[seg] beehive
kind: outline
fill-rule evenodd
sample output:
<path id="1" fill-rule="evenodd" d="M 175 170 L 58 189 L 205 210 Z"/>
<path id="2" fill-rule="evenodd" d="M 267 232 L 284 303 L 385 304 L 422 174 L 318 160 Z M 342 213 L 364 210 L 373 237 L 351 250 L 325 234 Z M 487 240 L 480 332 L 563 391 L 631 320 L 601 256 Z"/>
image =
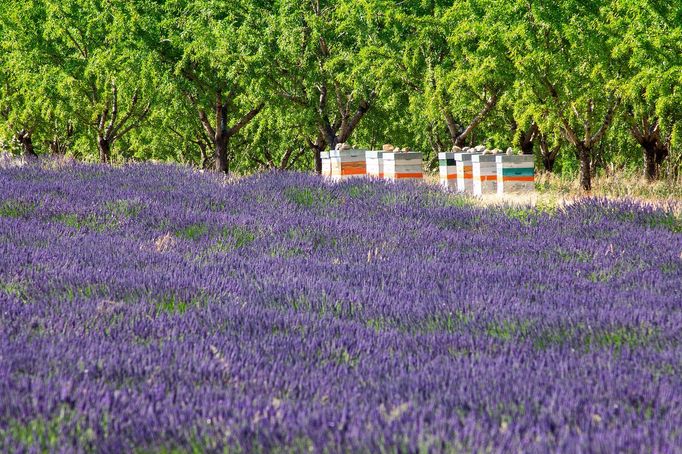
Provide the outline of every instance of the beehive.
<path id="1" fill-rule="evenodd" d="M 419 180 L 423 179 L 422 160 L 422 154 L 419 152 L 383 152 L 384 178 L 392 181 L 399 180 Z"/>
<path id="2" fill-rule="evenodd" d="M 497 174 L 496 155 L 488 154 L 490 155 L 477 154 L 472 156 L 473 186 L 473 195 L 480 196 L 486 194 L 495 194 L 497 191 Z"/>
<path id="3" fill-rule="evenodd" d="M 383 151 L 366 151 L 366 167 L 367 175 L 373 177 L 380 178 L 384 178 Z"/>
<path id="4" fill-rule="evenodd" d="M 328 152 L 320 152 L 322 167 L 321 172 L 322 176 L 327 177 L 331 177 L 332 175 L 332 170 L 330 157 L 330 153 Z"/>
<path id="5" fill-rule="evenodd" d="M 473 179 L 472 156 L 476 153 L 466 153 L 454 153 L 454 157 L 456 162 L 457 182 L 457 191 L 471 193 L 473 192 Z"/>
<path id="6" fill-rule="evenodd" d="M 445 188 L 457 189 L 457 169 L 455 157 L 455 153 L 448 152 L 446 153 L 439 153 L 439 180 L 441 185 Z"/>
<path id="7" fill-rule="evenodd" d="M 531 192 L 535 190 L 534 155 L 498 155 L 496 158 L 497 184 L 497 193 L 501 195 L 506 193 Z"/>
<path id="8" fill-rule="evenodd" d="M 338 181 L 355 177 L 361 177 L 366 175 L 366 165 L 365 150 L 332 150 L 330 153 L 332 177 L 335 181 Z"/>

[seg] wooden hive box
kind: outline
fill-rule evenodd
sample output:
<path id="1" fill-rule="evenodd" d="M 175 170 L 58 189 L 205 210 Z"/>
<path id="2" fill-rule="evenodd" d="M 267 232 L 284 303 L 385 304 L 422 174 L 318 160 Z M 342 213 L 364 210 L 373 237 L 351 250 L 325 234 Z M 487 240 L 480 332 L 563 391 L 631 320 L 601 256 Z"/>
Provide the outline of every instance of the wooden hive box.
<path id="1" fill-rule="evenodd" d="M 380 178 L 384 178 L 383 151 L 366 151 L 366 167 L 367 175 L 371 177 Z"/>
<path id="2" fill-rule="evenodd" d="M 535 191 L 535 180 L 534 159 L 534 155 L 498 155 L 496 158 L 497 180 L 497 193 L 500 195 L 510 193 L 525 193 Z"/>
<path id="3" fill-rule="evenodd" d="M 455 157 L 455 153 L 448 152 L 446 153 L 439 153 L 439 179 L 440 183 L 444 188 L 457 189 L 457 169 Z"/>
<path id="4" fill-rule="evenodd" d="M 391 181 L 400 180 L 419 180 L 423 179 L 422 159 L 422 153 L 418 152 L 383 152 L 384 174 L 384 178 Z"/>
<path id="5" fill-rule="evenodd" d="M 486 194 L 493 194 L 497 193 L 497 170 L 496 159 L 497 155 L 486 155 L 479 154 L 472 156 L 473 178 L 473 195 L 480 196 Z"/>
<path id="6" fill-rule="evenodd" d="M 477 153 L 454 153 L 454 157 L 456 162 L 457 182 L 457 190 L 461 192 L 473 193 L 473 172 L 472 157 Z"/>
<path id="7" fill-rule="evenodd" d="M 339 181 L 356 177 L 361 177 L 366 175 L 366 165 L 365 150 L 332 150 L 330 154 L 332 174 L 332 180 Z"/>
<path id="8" fill-rule="evenodd" d="M 320 152 L 322 167 L 321 173 L 323 177 L 331 177 L 332 175 L 332 168 L 331 164 L 330 153 L 328 152 Z"/>

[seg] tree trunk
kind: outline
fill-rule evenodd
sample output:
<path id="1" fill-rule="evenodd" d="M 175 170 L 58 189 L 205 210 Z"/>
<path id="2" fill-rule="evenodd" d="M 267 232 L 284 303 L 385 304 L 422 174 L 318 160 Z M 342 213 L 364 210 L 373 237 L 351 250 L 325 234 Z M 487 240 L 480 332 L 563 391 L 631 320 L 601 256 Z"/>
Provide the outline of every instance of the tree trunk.
<path id="1" fill-rule="evenodd" d="M 550 155 L 542 155 L 542 160 L 545 171 L 550 172 L 548 173 L 553 173 L 556 160 L 556 158 Z"/>
<path id="2" fill-rule="evenodd" d="M 578 151 L 580 163 L 580 183 L 583 190 L 587 191 L 591 191 L 591 180 L 592 176 L 591 167 L 591 155 L 592 150 L 581 143 L 578 146 Z"/>
<path id="3" fill-rule="evenodd" d="M 50 143 L 50 153 L 55 156 L 58 156 L 62 154 L 62 147 L 59 138 L 55 136 L 51 142 Z"/>
<path id="4" fill-rule="evenodd" d="M 111 158 L 111 145 L 110 141 L 101 135 L 98 135 L 98 148 L 99 152 L 100 162 L 106 164 L 110 162 Z"/>
<path id="5" fill-rule="evenodd" d="M 37 156 L 36 152 L 35 152 L 32 140 L 31 133 L 25 130 L 23 130 L 16 134 L 17 139 L 22 146 L 22 150 L 24 157 L 32 158 L 36 158 Z"/>
<path id="6" fill-rule="evenodd" d="M 541 155 L 543 164 L 545 171 L 549 172 L 553 172 L 557 157 L 560 151 L 561 145 L 559 144 L 555 145 L 552 149 L 549 145 L 547 138 L 544 134 L 540 132 L 539 135 L 539 142 Z"/>
<path id="7" fill-rule="evenodd" d="M 208 170 L 210 158 L 207 152 L 207 146 L 204 142 L 200 140 L 197 144 L 200 150 L 200 155 L 201 159 L 200 166 L 202 170 Z"/>
<path id="8" fill-rule="evenodd" d="M 534 149 L 535 139 L 538 133 L 539 129 L 535 122 L 533 122 L 527 131 L 522 131 L 519 137 L 518 144 L 521 150 L 524 155 L 533 155 Z"/>
<path id="9" fill-rule="evenodd" d="M 314 152 L 315 166 L 315 170 L 317 174 L 321 174 L 322 172 L 322 168 L 321 151 L 315 147 Z"/>
<path id="10" fill-rule="evenodd" d="M 648 181 L 655 181 L 658 177 L 658 167 L 656 163 L 655 155 L 656 153 L 655 148 L 655 144 L 650 142 L 646 142 L 642 144 L 644 149 L 645 165 L 645 175 Z"/>
<path id="11" fill-rule="evenodd" d="M 645 176 L 649 182 L 656 181 L 660 176 L 660 167 L 667 157 L 669 153 L 667 146 L 655 138 L 653 139 L 639 141 L 644 150 L 645 166 Z"/>
<path id="12" fill-rule="evenodd" d="M 227 174 L 229 173 L 228 150 L 228 142 L 227 137 L 223 136 L 219 136 L 216 140 L 215 145 L 215 170 Z"/>

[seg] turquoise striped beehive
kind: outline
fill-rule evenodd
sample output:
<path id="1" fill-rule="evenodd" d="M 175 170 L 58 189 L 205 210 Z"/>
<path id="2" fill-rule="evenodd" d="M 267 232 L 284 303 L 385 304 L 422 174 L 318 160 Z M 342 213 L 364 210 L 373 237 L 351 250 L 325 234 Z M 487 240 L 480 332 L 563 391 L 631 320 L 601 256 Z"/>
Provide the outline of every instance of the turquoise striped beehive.
<path id="1" fill-rule="evenodd" d="M 497 180 L 497 193 L 501 195 L 509 193 L 523 193 L 535 191 L 535 180 L 534 159 L 534 155 L 498 155 L 496 158 Z"/>
<path id="2" fill-rule="evenodd" d="M 445 188 L 457 189 L 457 167 L 455 157 L 455 153 L 449 152 L 444 153 L 439 153 L 439 180 L 441 185 Z"/>

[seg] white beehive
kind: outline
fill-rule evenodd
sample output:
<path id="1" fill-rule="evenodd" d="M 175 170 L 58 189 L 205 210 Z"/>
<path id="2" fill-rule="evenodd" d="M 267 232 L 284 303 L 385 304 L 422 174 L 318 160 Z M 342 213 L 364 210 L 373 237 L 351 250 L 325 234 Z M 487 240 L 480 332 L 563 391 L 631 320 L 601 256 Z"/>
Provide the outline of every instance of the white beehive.
<path id="1" fill-rule="evenodd" d="M 455 153 L 448 152 L 446 153 L 439 153 L 439 180 L 441 185 L 445 188 L 457 189 L 457 169 L 455 157 Z"/>
<path id="2" fill-rule="evenodd" d="M 368 176 L 378 178 L 384 178 L 383 151 L 366 151 L 366 171 Z"/>
<path id="3" fill-rule="evenodd" d="M 496 155 L 497 189 L 498 194 L 531 192 L 535 191 L 535 180 L 534 159 L 534 155 Z"/>
<path id="4" fill-rule="evenodd" d="M 320 152 L 322 167 L 321 173 L 323 177 L 331 177 L 332 175 L 332 168 L 331 164 L 330 153 L 328 152 Z"/>
<path id="5" fill-rule="evenodd" d="M 496 155 L 489 155 L 477 154 L 472 156 L 473 186 L 473 195 L 480 196 L 486 194 L 495 194 L 497 191 L 497 174 Z"/>
<path id="6" fill-rule="evenodd" d="M 332 179 L 336 181 L 340 181 L 348 178 L 361 177 L 366 175 L 366 165 L 365 150 L 331 150 L 330 155 L 331 161 Z"/>
<path id="7" fill-rule="evenodd" d="M 419 180 L 423 179 L 422 159 L 422 153 L 418 152 L 383 152 L 384 172 L 384 178 L 388 180 Z"/>
<path id="8" fill-rule="evenodd" d="M 457 182 L 457 190 L 461 192 L 473 193 L 473 171 L 472 158 L 476 153 L 461 152 L 463 153 L 455 153 L 454 156 L 456 162 Z"/>

